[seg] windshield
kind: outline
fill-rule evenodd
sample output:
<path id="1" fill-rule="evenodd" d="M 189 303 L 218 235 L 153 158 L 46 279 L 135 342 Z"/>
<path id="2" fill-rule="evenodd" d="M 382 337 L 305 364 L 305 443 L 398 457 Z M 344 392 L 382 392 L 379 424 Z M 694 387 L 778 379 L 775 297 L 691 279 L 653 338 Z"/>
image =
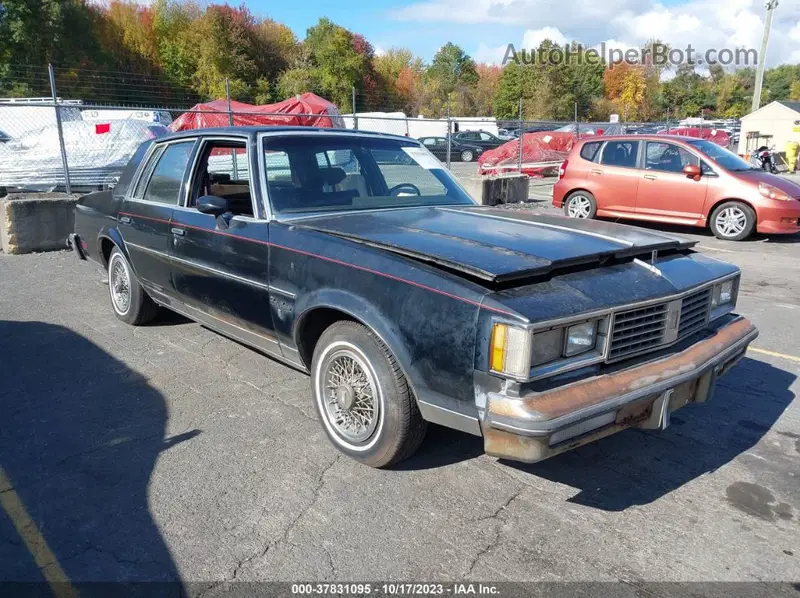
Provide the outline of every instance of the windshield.
<path id="1" fill-rule="evenodd" d="M 474 202 L 436 158 L 414 141 L 322 133 L 270 137 L 264 138 L 265 170 L 269 199 L 273 212 L 281 214 L 295 214 L 381 208 L 451 205 L 474 205 Z"/>
<path id="2" fill-rule="evenodd" d="M 688 143 L 704 153 L 710 159 L 725 169 L 731 171 L 744 171 L 751 170 L 752 166 L 735 154 L 728 150 L 714 143 L 705 140 L 695 139 L 685 139 L 684 141 Z"/>

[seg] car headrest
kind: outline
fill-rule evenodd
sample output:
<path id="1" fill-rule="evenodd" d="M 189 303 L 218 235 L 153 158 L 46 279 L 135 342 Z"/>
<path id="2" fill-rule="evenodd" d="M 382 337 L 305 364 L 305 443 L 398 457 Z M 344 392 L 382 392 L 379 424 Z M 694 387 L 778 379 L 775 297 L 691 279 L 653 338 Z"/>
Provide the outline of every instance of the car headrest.
<path id="1" fill-rule="evenodd" d="M 347 174 L 342 168 L 334 167 L 321 169 L 320 170 L 324 183 L 331 186 L 335 186 L 345 180 Z"/>

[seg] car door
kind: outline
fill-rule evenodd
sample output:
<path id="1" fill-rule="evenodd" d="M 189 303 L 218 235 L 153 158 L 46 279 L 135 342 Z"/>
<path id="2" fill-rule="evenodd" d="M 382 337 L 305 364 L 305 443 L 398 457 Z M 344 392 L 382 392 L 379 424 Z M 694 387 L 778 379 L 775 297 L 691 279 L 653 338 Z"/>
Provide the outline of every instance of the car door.
<path id="1" fill-rule="evenodd" d="M 170 222 L 173 212 L 184 192 L 184 175 L 195 145 L 195 138 L 155 145 L 144 164 L 137 182 L 123 201 L 118 214 L 119 229 L 138 280 L 153 298 L 167 304 L 172 304 L 175 295 L 171 280 L 169 253 Z"/>
<path id="2" fill-rule="evenodd" d="M 642 215 L 691 221 L 702 220 L 708 182 L 708 177 L 701 177 L 697 180 L 682 173 L 683 168 L 688 165 L 700 165 L 699 158 L 686 149 L 674 143 L 647 141 L 644 154 L 644 167 L 637 193 L 636 212 Z"/>
<path id="3" fill-rule="evenodd" d="M 589 167 L 586 183 L 596 199 L 598 210 L 618 213 L 635 212 L 638 186 L 641 173 L 637 166 L 640 141 L 626 140 L 608 140 L 601 149 L 601 154 L 597 163 Z"/>
<path id="4" fill-rule="evenodd" d="M 203 138 L 191 172 L 187 178 L 189 189 L 185 203 L 175 209 L 170 227 L 172 267 L 172 276 L 175 288 L 190 316 L 224 333 L 272 354 L 280 355 L 279 343 L 275 337 L 271 311 L 268 267 L 269 257 L 269 226 L 260 206 L 260 197 L 254 185 L 249 142 L 245 136 Z M 234 209 L 226 215 L 216 216 L 199 212 L 195 203 L 201 195 L 213 195 L 226 198 Z"/>
<path id="5" fill-rule="evenodd" d="M 488 133 L 483 131 L 478 134 L 478 143 L 484 150 L 499 147 L 503 142 L 499 139 Z"/>
<path id="6" fill-rule="evenodd" d="M 445 139 L 441 138 L 429 137 L 422 140 L 423 145 L 440 160 L 446 160 L 447 144 Z"/>

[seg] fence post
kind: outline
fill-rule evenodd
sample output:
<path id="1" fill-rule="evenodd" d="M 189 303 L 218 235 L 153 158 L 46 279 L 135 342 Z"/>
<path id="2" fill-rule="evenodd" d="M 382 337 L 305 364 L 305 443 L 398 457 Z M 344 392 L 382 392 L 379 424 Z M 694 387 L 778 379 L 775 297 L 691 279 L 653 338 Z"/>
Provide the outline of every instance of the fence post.
<path id="1" fill-rule="evenodd" d="M 54 71 L 52 64 L 48 64 L 48 68 L 51 91 L 56 120 L 62 163 L 64 174 L 65 189 L 67 194 L 71 194 L 71 184 L 70 180 L 68 162 L 63 133 L 62 122 L 58 102 Z"/>
<path id="2" fill-rule="evenodd" d="M 518 169 L 518 173 L 521 174 L 522 168 L 523 139 L 524 134 L 523 127 L 523 100 L 521 96 L 519 99 L 518 113 L 519 111 L 519 131 L 518 152 L 517 165 Z"/>
<path id="3" fill-rule="evenodd" d="M 577 140 L 580 140 L 580 134 L 578 118 L 578 106 L 576 101 L 574 104 L 574 120 L 576 131 L 576 136 Z"/>
<path id="4" fill-rule="evenodd" d="M 450 95 L 448 92 L 447 113 L 447 158 L 446 165 L 449 171 L 451 168 L 451 157 L 452 141 L 451 134 L 452 136 L 451 110 L 451 106 Z"/>
<path id="5" fill-rule="evenodd" d="M 358 119 L 356 115 L 356 90 L 354 86 L 352 88 L 352 112 L 353 116 L 354 130 L 358 130 Z"/>
<path id="6" fill-rule="evenodd" d="M 229 126 L 234 127 L 234 118 L 232 108 L 229 78 L 226 77 L 225 82 L 226 96 L 227 102 Z M 238 180 L 238 169 L 236 149 L 231 149 L 231 153 L 233 170 L 233 176 L 234 180 Z"/>

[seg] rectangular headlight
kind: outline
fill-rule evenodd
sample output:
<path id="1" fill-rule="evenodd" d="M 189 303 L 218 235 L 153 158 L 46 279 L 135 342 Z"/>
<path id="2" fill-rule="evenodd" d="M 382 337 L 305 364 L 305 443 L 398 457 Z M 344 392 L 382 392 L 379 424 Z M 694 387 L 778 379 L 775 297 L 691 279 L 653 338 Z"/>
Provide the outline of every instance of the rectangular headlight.
<path id="1" fill-rule="evenodd" d="M 596 340 L 597 321 L 591 321 L 569 327 L 567 330 L 567 336 L 565 350 L 565 357 L 571 357 L 585 352 L 594 348 Z"/>
<path id="2" fill-rule="evenodd" d="M 535 333 L 533 341 L 533 358 L 532 362 L 534 366 L 543 364 L 560 358 L 562 352 L 564 341 L 564 328 L 557 328 L 549 331 Z"/>
<path id="3" fill-rule="evenodd" d="M 531 363 L 532 335 L 530 330 L 501 323 L 495 323 L 492 332 L 490 352 L 490 365 L 492 370 L 518 378 L 525 378 L 529 376 Z"/>
<path id="4" fill-rule="evenodd" d="M 729 304 L 734 301 L 735 279 L 731 279 L 722 283 L 715 285 L 712 298 L 712 308 L 715 308 Z"/>

